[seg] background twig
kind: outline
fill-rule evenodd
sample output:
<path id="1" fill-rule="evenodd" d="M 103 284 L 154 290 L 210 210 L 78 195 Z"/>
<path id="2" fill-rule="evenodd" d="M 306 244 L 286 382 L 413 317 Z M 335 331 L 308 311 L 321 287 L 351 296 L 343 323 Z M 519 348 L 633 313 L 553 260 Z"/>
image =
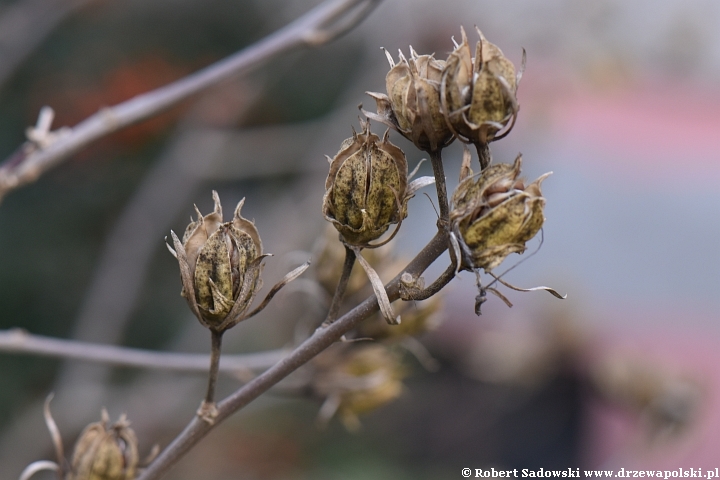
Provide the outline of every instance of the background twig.
<path id="1" fill-rule="evenodd" d="M 235 54 L 168 85 L 135 97 L 116 106 L 104 109 L 81 122 L 65 135 L 60 135 L 48 148 L 38 149 L 31 143 L 24 144 L 0 166 L 0 198 L 13 189 L 33 181 L 43 173 L 94 141 L 108 134 L 151 117 L 206 89 L 242 72 L 246 73 L 279 53 L 301 46 L 315 46 L 329 41 L 344 33 L 364 17 L 379 0 L 334 0 L 322 4 L 283 28 Z"/>
<path id="2" fill-rule="evenodd" d="M 346 127 L 341 128 L 336 119 L 323 120 L 314 124 L 255 128 L 251 131 L 220 128 L 216 124 L 202 125 L 203 114 L 196 115 L 193 107 L 190 117 L 181 122 L 176 132 L 129 202 L 109 236 L 71 335 L 77 340 L 114 344 L 123 342 L 127 326 L 137 305 L 153 254 L 161 250 L 167 255 L 161 241 L 178 217 L 180 209 L 187 209 L 195 190 L 204 182 L 268 178 L 280 174 L 303 174 L 302 183 L 315 184 L 316 165 L 310 159 L 321 158 L 326 148 L 319 139 L 337 137 Z M 177 401 L 160 414 L 147 412 L 146 404 L 161 402 L 163 389 L 176 399 L 188 399 L 201 388 L 195 376 L 178 377 L 149 370 L 122 387 L 114 386 L 108 381 L 111 370 L 97 363 L 69 361 L 64 363 L 52 387 L 56 394 L 55 410 L 64 412 L 63 427 L 66 434 L 77 432 L 104 406 L 111 412 L 128 412 L 140 436 L 143 431 L 150 437 L 167 426 L 175 430 L 181 425 L 178 414 L 187 410 L 185 402 Z M 36 420 L 41 403 L 28 402 L 4 429 L 0 438 L 0 465 L 9 472 L 41 454 L 42 447 L 36 440 L 46 433 L 44 425 Z M 251 82 L 223 86 L 198 99 L 211 105 L 226 94 L 228 87 L 247 96 L 231 124 L 244 124 L 244 109 L 273 83 L 264 81 L 262 92 Z M 279 137 L 297 138 L 307 144 L 308 134 L 319 142 L 314 151 L 306 152 L 307 161 L 299 161 L 296 148 L 289 148 L 287 144 L 266 140 Z M 183 331 L 173 334 L 172 344 L 178 349 L 194 348 L 194 324 L 190 322 Z M 333 2 L 347 8 L 362 2 Z M 296 200 L 290 207 L 308 211 L 309 205 L 301 207 Z M 354 112 L 356 103 L 354 98 L 346 110 Z M 297 185 L 294 190 L 307 192 L 307 186 Z M 287 213 L 288 205 L 278 208 Z M 317 162 L 318 169 L 324 167 L 323 162 Z M 307 194 L 298 196 L 305 202 Z M 292 228 L 286 223 L 280 229 Z M 15 450 L 24 452 L 19 457 Z M 205 370 L 208 360 L 203 360 Z"/>
<path id="3" fill-rule="evenodd" d="M 109 345 L 102 345 L 30 334 L 20 329 L 0 331 L 0 351 L 10 353 L 20 353 L 110 364 L 111 365 L 152 369 L 207 373 L 210 355 L 180 353 L 160 352 Z M 273 365 L 290 352 L 285 348 L 257 353 L 236 355 L 223 355 L 220 362 L 220 371 L 228 372 L 266 369 Z"/>

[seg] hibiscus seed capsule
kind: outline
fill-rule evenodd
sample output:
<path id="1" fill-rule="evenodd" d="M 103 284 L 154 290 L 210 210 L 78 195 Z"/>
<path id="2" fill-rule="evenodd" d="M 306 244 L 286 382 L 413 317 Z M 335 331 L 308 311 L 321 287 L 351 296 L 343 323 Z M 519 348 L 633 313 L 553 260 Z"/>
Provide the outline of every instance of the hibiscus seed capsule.
<path id="1" fill-rule="evenodd" d="M 135 479 L 139 460 L 136 435 L 123 415 L 116 423 L 110 425 L 107 412 L 103 411 L 102 421 L 89 424 L 80 436 L 75 446 L 72 458 L 71 467 L 67 480 L 130 480 Z"/>
<path id="2" fill-rule="evenodd" d="M 222 209 L 217 192 L 213 192 L 215 207 L 213 212 L 204 216 L 197 210 L 198 219 L 190 223 L 186 229 L 182 242 L 183 256 L 171 250 L 181 262 L 181 274 L 185 260 L 187 271 L 183 276 L 183 293 L 203 325 L 211 329 L 221 331 L 231 327 L 238 322 L 249 306 L 260 285 L 260 261 L 262 257 L 262 243 L 254 223 L 242 217 L 241 210 L 244 203 L 244 199 L 237 205 L 232 221 L 223 223 Z"/>
<path id="3" fill-rule="evenodd" d="M 511 253 L 522 253 L 525 249 L 525 243 L 535 236 L 542 226 L 544 219 L 543 209 L 545 204 L 540 188 L 541 182 L 550 174 L 545 174 L 527 186 L 519 178 L 522 157 L 518 156 L 513 164 L 499 164 L 488 167 L 477 177 L 472 176 L 472 171 L 468 169 L 468 175 L 458 186 L 453 195 L 453 208 L 450 213 L 451 224 L 462 250 L 465 266 L 471 268 L 482 268 L 488 272 L 496 267 Z"/>
<path id="4" fill-rule="evenodd" d="M 367 246 L 368 242 L 378 238 L 387 231 L 391 224 L 396 224 L 407 216 L 408 186 L 408 171 L 406 158 L 402 150 L 389 142 L 387 132 L 382 139 L 369 131 L 369 122 L 364 122 L 362 132 L 344 141 L 339 152 L 330 162 L 330 170 L 326 182 L 326 191 L 323 201 L 323 213 L 326 219 L 333 224 L 348 245 Z"/>
<path id="5" fill-rule="evenodd" d="M 486 144 L 497 138 L 500 131 L 507 127 L 506 134 L 510 129 L 518 110 L 516 94 L 522 71 L 517 72 L 514 66 L 497 46 L 486 40 L 481 32 L 477 30 L 480 40 L 476 46 L 475 57 L 471 57 L 471 50 L 465 32 L 462 28 L 462 41 L 449 56 L 442 75 L 441 87 L 443 110 L 452 129 L 468 141 L 477 144 Z"/>
<path id="6" fill-rule="evenodd" d="M 415 144 L 417 148 L 426 151 L 436 151 L 448 145 L 453 139 L 453 135 L 446 122 L 442 111 L 440 94 L 442 75 L 445 68 L 445 61 L 435 59 L 433 55 L 418 55 L 411 47 L 409 59 L 399 52 L 399 62 L 395 62 L 390 54 L 386 52 L 391 68 L 386 77 L 386 85 L 387 95 L 379 93 L 367 92 L 377 102 L 377 114 L 363 111 L 368 118 L 381 122 L 393 128 Z"/>

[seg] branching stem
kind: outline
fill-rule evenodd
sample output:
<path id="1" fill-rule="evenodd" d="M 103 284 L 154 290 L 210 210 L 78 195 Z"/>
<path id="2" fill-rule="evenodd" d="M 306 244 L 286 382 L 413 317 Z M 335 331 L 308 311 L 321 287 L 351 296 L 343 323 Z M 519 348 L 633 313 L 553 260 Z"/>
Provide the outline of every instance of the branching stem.
<path id="1" fill-rule="evenodd" d="M 456 273 L 456 269 L 455 265 L 451 264 L 447 268 L 433 283 L 424 289 L 409 292 L 403 296 L 403 300 L 415 300 L 417 301 L 424 300 L 431 297 L 437 293 L 455 277 Z"/>
<path id="2" fill-rule="evenodd" d="M 35 180 L 44 172 L 63 161 L 89 144 L 111 133 L 154 116 L 176 105 L 184 100 L 242 72 L 246 73 L 276 55 L 301 46 L 313 47 L 331 41 L 349 30 L 365 17 L 381 0 L 328 0 L 286 26 L 248 47 L 199 71 L 152 91 L 139 95 L 112 107 L 105 108 L 70 129 L 66 129 L 50 143 L 42 148 L 31 142 L 25 142 L 0 165 L 0 199 L 10 191 Z"/>
<path id="3" fill-rule="evenodd" d="M 366 300 L 325 328 L 320 328 L 310 337 L 285 358 L 217 404 L 217 414 L 212 424 L 195 416 L 186 427 L 144 471 L 136 480 L 155 480 L 160 478 L 191 448 L 196 444 L 218 424 L 268 390 L 274 385 L 338 340 L 348 331 L 379 309 L 376 296 L 371 295 Z M 442 231 L 437 233 L 424 249 L 385 287 L 391 301 L 400 297 L 400 277 L 406 273 L 417 277 L 448 248 L 447 233 Z"/>

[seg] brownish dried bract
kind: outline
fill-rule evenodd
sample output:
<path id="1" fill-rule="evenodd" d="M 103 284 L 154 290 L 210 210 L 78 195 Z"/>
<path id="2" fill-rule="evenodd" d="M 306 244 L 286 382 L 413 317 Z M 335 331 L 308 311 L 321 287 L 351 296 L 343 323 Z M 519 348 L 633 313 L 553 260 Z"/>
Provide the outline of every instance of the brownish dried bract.
<path id="1" fill-rule="evenodd" d="M 345 255 L 345 248 L 342 243 L 338 241 L 338 231 L 328 223 L 327 228 L 314 247 L 314 265 L 315 279 L 328 295 L 332 296 L 341 277 Z M 382 247 L 364 251 L 364 255 L 369 264 L 376 269 L 382 278 L 391 277 L 408 262 L 401 262 L 392 255 L 392 245 L 386 245 Z M 348 281 L 344 298 L 349 301 L 359 303 L 371 293 L 367 276 L 362 269 L 354 268 Z"/>
<path id="2" fill-rule="evenodd" d="M 408 186 L 408 168 L 404 152 L 389 142 L 387 132 L 382 140 L 369 131 L 369 122 L 365 122 L 361 133 L 353 133 L 353 137 L 344 141 L 339 152 L 331 161 L 323 203 L 323 213 L 326 219 L 333 224 L 340 233 L 347 244 L 363 247 L 367 247 L 369 242 L 378 238 L 387 231 L 390 225 L 398 223 L 407 216 L 407 200 L 413 195 Z"/>
<path id="3" fill-rule="evenodd" d="M 485 144 L 494 140 L 500 131 L 508 125 L 505 135 L 511 128 L 518 110 L 516 95 L 518 85 L 522 70 L 517 74 L 513 64 L 503 54 L 499 48 L 485 39 L 481 32 L 477 29 L 480 40 L 476 46 L 474 59 L 465 32 L 461 27 L 462 41 L 449 56 L 441 80 L 441 100 L 448 123 L 456 133 L 473 143 Z"/>
<path id="4" fill-rule="evenodd" d="M 244 203 L 244 198 L 237 206 L 232 221 L 223 223 L 222 209 L 217 192 L 213 192 L 215 207 L 213 212 L 204 216 L 196 209 L 198 218 L 189 224 L 183 236 L 182 243 L 174 236 L 175 250 L 170 250 L 180 262 L 183 285 L 183 294 L 203 325 L 208 328 L 220 331 L 232 327 L 248 308 L 260 286 L 260 271 L 262 267 L 262 244 L 257 230 L 253 223 L 241 216 L 241 209 Z"/>
<path id="5" fill-rule="evenodd" d="M 522 157 L 518 156 L 513 164 L 498 164 L 487 167 L 477 179 L 468 167 L 463 167 L 469 176 L 461 181 L 453 195 L 453 207 L 450 216 L 452 227 L 462 250 L 464 266 L 471 268 L 482 268 L 489 271 L 496 267 L 511 253 L 522 253 L 525 249 L 525 243 L 539 231 L 544 221 L 543 209 L 545 204 L 540 188 L 541 182 L 550 174 L 545 174 L 532 183 L 526 186 L 523 180 L 519 178 Z"/>
<path id="6" fill-rule="evenodd" d="M 391 68 L 386 77 L 387 95 L 379 93 L 367 92 L 377 102 L 377 114 L 363 110 L 364 114 L 369 118 L 383 123 L 393 128 L 411 141 L 420 149 L 426 151 L 435 151 L 449 144 L 454 136 L 448 127 L 441 109 L 440 88 L 445 61 L 437 60 L 431 55 L 418 55 L 411 47 L 409 60 L 400 51 L 397 65 L 387 50 L 386 52 Z"/>
<path id="7" fill-rule="evenodd" d="M 440 313 L 443 301 L 441 294 L 437 294 L 422 302 L 409 301 L 396 304 L 395 310 L 402 318 L 402 324 L 390 326 L 378 315 L 374 315 L 359 325 L 356 331 L 356 336 L 362 338 L 368 337 L 378 340 L 400 341 L 409 336 L 419 336 L 438 327 L 441 320 Z"/>
<path id="8" fill-rule="evenodd" d="M 123 415 L 116 423 L 110 425 L 107 413 L 103 412 L 102 421 L 93 423 L 87 426 L 76 443 L 71 464 L 71 469 L 66 480 L 131 480 L 135 478 L 139 461 L 136 436 Z"/>

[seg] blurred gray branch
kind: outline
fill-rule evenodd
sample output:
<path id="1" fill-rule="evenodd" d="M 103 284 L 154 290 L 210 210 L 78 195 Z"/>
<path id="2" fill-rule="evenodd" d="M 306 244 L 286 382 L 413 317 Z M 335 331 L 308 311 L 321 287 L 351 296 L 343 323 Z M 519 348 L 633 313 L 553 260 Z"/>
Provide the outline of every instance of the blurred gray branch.
<path id="1" fill-rule="evenodd" d="M 57 132 L 47 131 L 35 132 L 34 141 L 25 142 L 0 165 L 0 199 L 12 190 L 35 180 L 43 173 L 94 141 L 120 129 L 152 117 L 188 98 L 240 73 L 246 73 L 279 53 L 301 46 L 317 46 L 335 39 L 357 25 L 381 0 L 329 0 L 281 29 L 240 51 L 199 71 L 160 88 L 137 96 L 116 106 L 103 109 L 70 129 L 61 129 Z M 38 141 L 38 135 L 47 137 L 47 142 Z"/>
<path id="2" fill-rule="evenodd" d="M 0 330 L 0 352 L 29 354 L 110 364 L 120 366 L 140 367 L 142 368 L 207 373 L 210 355 L 162 352 L 60 339 L 32 334 L 20 329 L 9 330 Z M 281 349 L 257 353 L 236 355 L 223 355 L 220 364 L 221 371 L 229 372 L 267 369 L 276 363 L 289 353 L 289 350 Z"/>
<path id="3" fill-rule="evenodd" d="M 211 177 L 219 175 L 233 157 L 233 177 L 264 176 L 275 173 L 274 162 L 262 162 L 258 170 L 255 159 L 262 156 L 247 154 L 248 161 L 237 162 L 237 145 L 276 144 L 262 140 L 269 136 L 261 130 L 238 133 L 232 130 L 205 127 L 197 125 L 198 104 L 179 127 L 171 142 L 144 180 L 122 214 L 109 237 L 80 313 L 73 335 L 86 342 L 110 344 L 119 342 L 126 322 L 133 309 L 152 254 L 159 246 L 179 208 L 186 206 L 197 185 Z M 178 399 L 190 398 L 197 387 L 194 377 L 177 377 L 146 370 L 139 379 L 120 393 L 103 383 L 109 371 L 97 363 L 67 362 L 55 381 L 55 389 L 63 403 L 55 405 L 59 411 L 67 411 L 63 420 L 66 428 L 78 429 L 87 423 L 87 414 L 103 405 L 111 409 L 134 410 L 125 403 L 144 405 L 156 389 L 170 389 Z M 38 405 L 28 405 L 24 414 L 17 416 L 0 439 L 0 447 L 23 445 L 24 455 L 37 444 L 36 440 L 45 427 L 36 421 Z M 313 20 L 315 27 L 320 24 L 319 12 L 328 23 L 333 15 L 340 16 L 358 6 L 365 13 L 378 2 L 349 1 L 335 2 L 320 7 L 304 18 L 306 22 Z M 178 409 L 185 411 L 182 402 L 177 402 L 160 414 L 156 412 L 144 418 L 146 431 L 153 431 L 160 425 L 178 422 Z M 235 121 L 243 116 L 247 108 L 261 93 L 257 86 L 243 84 L 243 88 L 227 85 L 233 92 L 242 91 L 247 94 L 235 107 Z M 282 170 L 298 171 L 296 152 L 284 152 L 277 148 L 271 148 L 269 156 L 273 158 L 281 153 Z M 22 459 L 6 448 L 0 463 L 15 461 L 22 463 Z M 309 127 L 311 131 L 333 132 L 336 122 L 330 122 L 330 126 L 320 124 Z M 225 82 L 220 88 L 212 89 L 211 97 L 224 98 Z M 137 408 L 132 418 L 141 420 L 145 406 Z M 299 170 L 305 172 L 311 163 L 301 163 Z M 286 50 L 277 49 L 267 54 L 266 58 Z M 84 414 L 74 415 L 79 403 Z M 214 102 L 202 96 L 199 103 Z M 363 18 L 356 10 L 355 20 Z M 310 38 L 305 45 L 314 45 Z M 323 152 L 313 152 L 313 158 Z M 73 380 L 83 379 L 80 384 Z"/>

